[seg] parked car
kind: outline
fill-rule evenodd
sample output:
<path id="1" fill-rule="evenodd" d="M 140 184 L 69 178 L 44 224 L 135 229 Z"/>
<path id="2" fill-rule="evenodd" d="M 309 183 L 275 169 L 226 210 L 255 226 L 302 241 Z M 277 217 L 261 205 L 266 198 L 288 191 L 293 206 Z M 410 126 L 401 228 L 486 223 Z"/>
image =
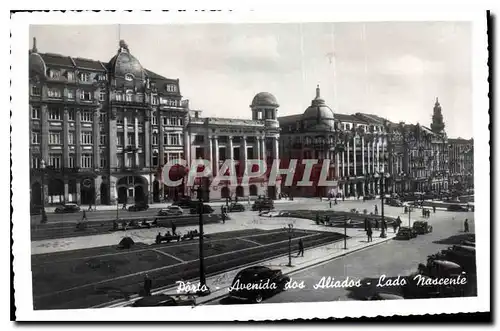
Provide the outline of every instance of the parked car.
<path id="1" fill-rule="evenodd" d="M 425 221 L 415 221 L 413 224 L 413 230 L 415 230 L 417 234 L 426 234 L 432 232 L 433 228 Z"/>
<path id="2" fill-rule="evenodd" d="M 234 203 L 229 206 L 229 212 L 241 212 L 245 211 L 245 208 L 243 204 L 238 203 Z"/>
<path id="3" fill-rule="evenodd" d="M 129 207 L 128 206 L 128 211 L 145 211 L 149 209 L 149 205 L 144 203 L 137 203 L 133 205 Z"/>
<path id="4" fill-rule="evenodd" d="M 392 198 L 390 198 L 386 200 L 386 204 L 392 206 L 397 207 L 401 207 L 403 206 L 403 202 L 402 202 L 398 199 Z"/>
<path id="5" fill-rule="evenodd" d="M 229 294 L 229 298 L 248 300 L 259 304 L 263 299 L 271 296 L 285 289 L 285 284 L 289 281 L 289 277 L 282 274 L 282 271 L 277 269 L 273 269 L 263 266 L 254 266 L 241 270 L 235 277 L 230 288 Z"/>
<path id="6" fill-rule="evenodd" d="M 159 216 L 176 216 L 183 215 L 184 212 L 182 208 L 178 206 L 170 206 L 167 208 L 162 209 L 156 214 Z"/>
<path id="7" fill-rule="evenodd" d="M 468 208 L 465 206 L 457 204 L 451 204 L 453 205 L 449 205 L 447 209 L 449 211 L 468 211 Z"/>
<path id="8" fill-rule="evenodd" d="M 192 306 L 195 304 L 195 300 L 189 297 L 185 298 L 178 297 L 174 298 L 171 296 L 163 294 L 156 295 L 146 296 L 136 301 L 132 305 L 132 307 L 148 307 L 171 306 Z"/>
<path id="9" fill-rule="evenodd" d="M 270 210 L 274 209 L 274 203 L 272 199 L 264 199 L 255 201 L 252 206 L 252 210 L 256 211 L 257 210 Z"/>
<path id="10" fill-rule="evenodd" d="M 363 200 L 373 200 L 377 197 L 375 195 L 371 194 L 367 194 L 363 196 Z"/>
<path id="11" fill-rule="evenodd" d="M 69 204 L 64 204 L 59 206 L 55 208 L 55 213 L 75 213 L 80 211 L 80 207 L 76 204 L 71 204 L 67 203 Z"/>
<path id="12" fill-rule="evenodd" d="M 31 205 L 30 208 L 30 214 L 33 215 L 40 215 L 44 209 L 43 206 L 39 205 Z"/>
<path id="13" fill-rule="evenodd" d="M 214 212 L 214 210 L 210 205 L 204 204 L 203 205 L 202 213 L 205 214 L 209 214 L 213 212 Z M 190 209 L 190 214 L 198 214 L 199 212 L 199 205 L 198 205 L 195 207 Z"/>
<path id="14" fill-rule="evenodd" d="M 409 240 L 416 237 L 417 235 L 417 233 L 411 228 L 405 227 L 401 227 L 396 235 L 396 237 L 394 238 L 401 240 Z"/>
<path id="15" fill-rule="evenodd" d="M 182 208 L 192 208 L 199 202 L 191 200 L 191 198 L 189 197 L 184 197 L 179 200 L 174 202 L 172 205 L 173 206 L 178 206 Z"/>

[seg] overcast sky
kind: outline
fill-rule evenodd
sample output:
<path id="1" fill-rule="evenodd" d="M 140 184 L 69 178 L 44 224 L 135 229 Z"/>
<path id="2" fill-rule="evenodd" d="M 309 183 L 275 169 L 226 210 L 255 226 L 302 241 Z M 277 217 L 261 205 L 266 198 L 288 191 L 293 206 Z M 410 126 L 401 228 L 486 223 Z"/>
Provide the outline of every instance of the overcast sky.
<path id="1" fill-rule="evenodd" d="M 202 109 L 204 116 L 251 118 L 249 105 L 256 92 L 267 91 L 275 95 L 280 105 L 279 116 L 303 113 L 314 97 L 316 84 L 320 84 L 322 96 L 335 112 L 347 114 L 358 112 L 373 113 L 396 122 L 403 121 L 429 126 L 436 96 L 441 103 L 448 137 L 473 137 L 472 112 L 471 38 L 470 23 L 437 23 L 336 23 L 217 25 L 125 25 L 91 26 L 32 26 L 30 30 L 31 37 L 36 37 L 38 52 L 48 52 L 107 61 L 117 52 L 119 37 L 126 41 L 132 53 L 144 67 L 169 78 L 180 78 L 181 94 L 190 101 L 191 108 Z"/>

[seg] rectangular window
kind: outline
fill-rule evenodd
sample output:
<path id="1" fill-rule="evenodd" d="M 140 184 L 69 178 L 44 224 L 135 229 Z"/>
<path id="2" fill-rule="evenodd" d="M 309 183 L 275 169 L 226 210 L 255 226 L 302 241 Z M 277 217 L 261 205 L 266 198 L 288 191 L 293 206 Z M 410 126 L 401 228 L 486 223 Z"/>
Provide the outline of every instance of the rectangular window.
<path id="1" fill-rule="evenodd" d="M 179 125 L 182 126 L 183 126 L 183 119 L 181 118 L 179 118 Z"/>
<path id="2" fill-rule="evenodd" d="M 56 70 L 50 70 L 49 73 L 49 77 L 52 78 L 59 78 L 60 76 L 60 71 Z"/>
<path id="3" fill-rule="evenodd" d="M 115 96 L 115 100 L 118 101 L 122 101 L 122 94 L 120 93 L 116 93 Z"/>
<path id="4" fill-rule="evenodd" d="M 40 133 L 38 132 L 32 132 L 31 137 L 31 143 L 34 144 L 39 144 L 40 142 Z"/>
<path id="5" fill-rule="evenodd" d="M 50 155 L 49 158 L 49 166 L 53 167 L 54 168 L 61 168 L 61 164 L 62 164 L 61 160 L 61 156 L 59 155 Z"/>
<path id="6" fill-rule="evenodd" d="M 75 98 L 74 90 L 69 89 L 67 92 L 67 95 L 68 99 L 72 100 L 76 99 Z"/>
<path id="7" fill-rule="evenodd" d="M 38 107 L 32 106 L 31 113 L 31 118 L 34 119 L 40 119 L 40 108 Z"/>
<path id="8" fill-rule="evenodd" d="M 126 96 L 126 101 L 128 102 L 132 102 L 132 95 L 131 93 L 127 93 Z"/>
<path id="9" fill-rule="evenodd" d="M 80 80 L 83 82 L 89 82 L 90 80 L 90 74 L 88 73 L 80 73 Z"/>
<path id="10" fill-rule="evenodd" d="M 31 86 L 31 95 L 34 96 L 39 96 L 41 95 L 41 91 L 40 87 L 36 86 Z"/>
<path id="11" fill-rule="evenodd" d="M 163 138 L 163 144 L 165 145 L 169 145 L 168 139 L 168 135 L 164 135 Z"/>
<path id="12" fill-rule="evenodd" d="M 92 133 L 93 132 L 82 132 L 81 135 L 81 144 L 84 145 L 91 145 L 93 144 Z"/>
<path id="13" fill-rule="evenodd" d="M 169 119 L 166 117 L 162 117 L 163 126 L 164 125 L 169 125 Z"/>
<path id="14" fill-rule="evenodd" d="M 177 86 L 172 84 L 168 84 L 167 87 L 167 91 L 170 92 L 176 92 L 177 90 Z"/>
<path id="15" fill-rule="evenodd" d="M 158 122 L 157 118 L 156 113 L 153 113 L 151 117 L 152 125 L 157 125 L 158 123 Z"/>
<path id="16" fill-rule="evenodd" d="M 99 74 L 97 78 L 98 78 L 98 81 L 105 81 L 106 79 L 106 75 L 104 74 Z"/>
<path id="17" fill-rule="evenodd" d="M 99 122 L 102 123 L 106 123 L 107 121 L 107 114 L 105 113 L 100 113 L 99 118 Z"/>
<path id="18" fill-rule="evenodd" d="M 68 71 L 67 73 L 67 77 L 68 81 L 74 81 L 75 79 L 74 72 Z"/>
<path id="19" fill-rule="evenodd" d="M 61 98 L 62 94 L 60 89 L 53 88 L 49 88 L 47 93 L 49 98 L 57 98 L 55 99 Z"/>
<path id="20" fill-rule="evenodd" d="M 100 92 L 99 95 L 99 101 L 101 101 L 101 102 L 106 100 L 106 92 Z"/>
<path id="21" fill-rule="evenodd" d="M 118 125 L 123 125 L 123 117 L 119 115 L 116 117 L 116 121 Z"/>
<path id="22" fill-rule="evenodd" d="M 123 146 L 124 140 L 124 138 L 123 133 L 118 132 L 117 135 L 117 145 L 119 146 Z"/>
<path id="23" fill-rule="evenodd" d="M 123 158 L 122 158 L 123 156 L 121 155 L 117 155 L 117 166 L 118 168 L 122 168 L 123 166 Z"/>
<path id="24" fill-rule="evenodd" d="M 170 137 L 171 145 L 179 145 L 179 136 L 177 135 L 171 135 Z"/>
<path id="25" fill-rule="evenodd" d="M 80 113 L 80 118 L 81 122 L 93 122 L 93 113 L 91 112 L 85 111 Z"/>
<path id="26" fill-rule="evenodd" d="M 161 97 L 160 98 L 160 104 L 167 104 L 168 100 L 167 98 Z"/>
<path id="27" fill-rule="evenodd" d="M 33 156 L 31 160 L 31 168 L 36 169 L 40 168 L 40 157 L 38 156 Z"/>
<path id="28" fill-rule="evenodd" d="M 75 133 L 74 131 L 70 131 L 69 133 L 68 131 L 68 144 L 70 145 L 74 145 L 75 143 Z"/>
<path id="29" fill-rule="evenodd" d="M 157 134 L 153 134 L 152 137 L 152 145 L 158 145 L 158 136 Z"/>
<path id="30" fill-rule="evenodd" d="M 204 136 L 202 135 L 195 135 L 195 137 L 194 142 L 198 144 L 204 143 Z"/>
<path id="31" fill-rule="evenodd" d="M 106 145 L 107 137 L 108 136 L 104 133 L 101 133 L 100 138 L 100 145 Z"/>
<path id="32" fill-rule="evenodd" d="M 69 110 L 68 108 L 68 120 L 71 121 L 75 121 L 75 113 L 74 109 L 70 108 Z"/>
<path id="33" fill-rule="evenodd" d="M 158 166 L 158 156 L 153 156 L 152 163 L 153 161 L 153 166 Z"/>
<path id="34" fill-rule="evenodd" d="M 144 136 L 143 134 L 139 134 L 138 137 L 139 141 L 138 142 L 139 146 L 143 146 L 144 144 Z"/>
<path id="35" fill-rule="evenodd" d="M 106 156 L 101 154 L 100 161 L 100 167 L 102 168 L 106 168 L 107 166 L 107 161 L 105 157 Z"/>
<path id="36" fill-rule="evenodd" d="M 92 168 L 92 164 L 93 158 L 91 154 L 83 154 L 81 157 L 81 167 L 84 168 Z"/>
<path id="37" fill-rule="evenodd" d="M 49 144 L 53 145 L 56 144 L 60 144 L 61 142 L 61 133 L 59 132 L 49 132 Z"/>
<path id="38" fill-rule="evenodd" d="M 133 133 L 128 133 L 127 136 L 127 145 L 131 146 L 135 145 L 135 134 Z"/>
<path id="39" fill-rule="evenodd" d="M 68 160 L 68 167 L 71 168 L 75 168 L 75 159 L 74 155 L 69 155 Z"/>
<path id="40" fill-rule="evenodd" d="M 81 92 L 80 90 L 80 100 L 87 101 L 91 101 L 92 99 L 92 97 L 91 92 L 82 90 Z"/>
<path id="41" fill-rule="evenodd" d="M 134 166 L 134 155 L 130 153 L 127 153 L 125 156 L 125 167 L 129 168 Z"/>

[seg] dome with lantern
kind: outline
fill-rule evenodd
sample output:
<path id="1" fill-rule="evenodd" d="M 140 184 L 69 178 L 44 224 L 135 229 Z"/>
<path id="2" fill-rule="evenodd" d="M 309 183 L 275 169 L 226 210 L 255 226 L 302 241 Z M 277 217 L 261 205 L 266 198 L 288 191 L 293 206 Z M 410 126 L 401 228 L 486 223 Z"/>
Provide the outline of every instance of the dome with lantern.
<path id="1" fill-rule="evenodd" d="M 145 73 L 143 68 L 139 61 L 131 54 L 127 44 L 126 44 L 124 40 L 120 40 L 119 49 L 117 53 L 109 62 L 109 68 L 114 77 L 124 78 L 129 81 L 134 80 L 145 81 Z"/>
<path id="2" fill-rule="evenodd" d="M 334 129 L 335 122 L 335 118 L 333 110 L 326 104 L 325 100 L 321 98 L 319 84 L 316 89 L 316 97 L 311 101 L 311 105 L 306 109 L 302 116 L 302 120 L 305 127 L 311 129 L 325 130 L 329 130 Z"/>
<path id="3" fill-rule="evenodd" d="M 268 92 L 261 92 L 257 94 L 256 94 L 252 101 L 251 107 L 279 107 L 276 97 L 272 94 Z"/>

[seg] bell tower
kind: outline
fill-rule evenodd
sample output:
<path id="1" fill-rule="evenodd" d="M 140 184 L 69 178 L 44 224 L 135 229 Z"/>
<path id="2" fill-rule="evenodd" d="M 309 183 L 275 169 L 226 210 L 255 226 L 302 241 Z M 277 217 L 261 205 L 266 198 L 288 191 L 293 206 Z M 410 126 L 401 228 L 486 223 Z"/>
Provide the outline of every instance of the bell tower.
<path id="1" fill-rule="evenodd" d="M 441 106 L 439 102 L 438 98 L 436 98 L 436 101 L 434 106 L 432 118 L 431 129 L 434 133 L 438 133 L 439 134 L 444 132 L 445 125 L 444 123 Z"/>

